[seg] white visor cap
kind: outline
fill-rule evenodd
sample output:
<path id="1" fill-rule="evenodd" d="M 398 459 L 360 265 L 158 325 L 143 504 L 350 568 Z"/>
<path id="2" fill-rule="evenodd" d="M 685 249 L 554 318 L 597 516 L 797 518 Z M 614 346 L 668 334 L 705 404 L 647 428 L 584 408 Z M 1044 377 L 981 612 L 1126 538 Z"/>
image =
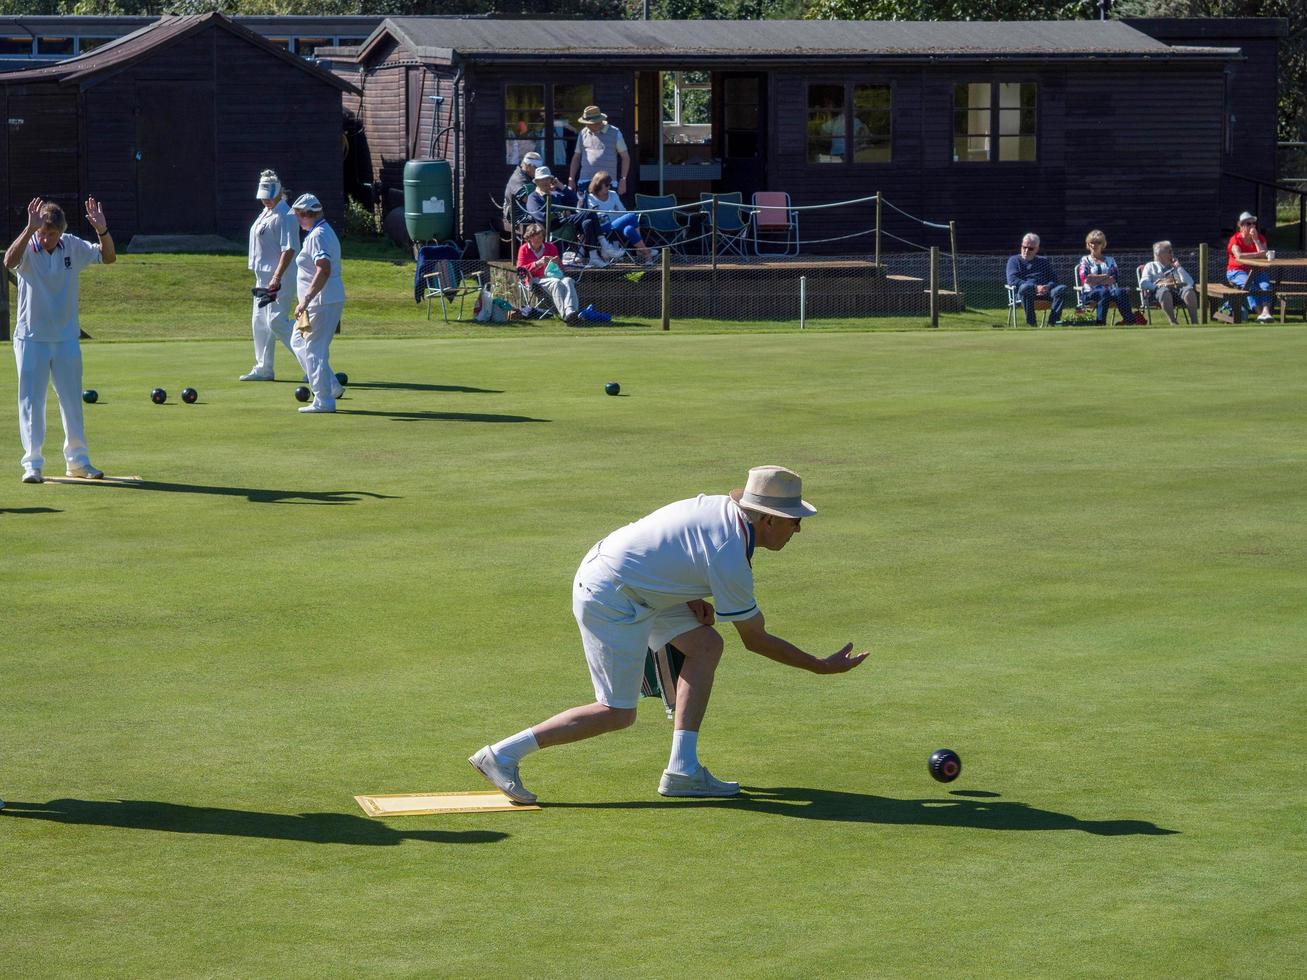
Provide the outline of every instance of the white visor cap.
<path id="1" fill-rule="evenodd" d="M 280 181 L 275 172 L 268 170 L 261 172 L 255 199 L 262 200 L 273 200 L 280 194 L 282 189 Z"/>

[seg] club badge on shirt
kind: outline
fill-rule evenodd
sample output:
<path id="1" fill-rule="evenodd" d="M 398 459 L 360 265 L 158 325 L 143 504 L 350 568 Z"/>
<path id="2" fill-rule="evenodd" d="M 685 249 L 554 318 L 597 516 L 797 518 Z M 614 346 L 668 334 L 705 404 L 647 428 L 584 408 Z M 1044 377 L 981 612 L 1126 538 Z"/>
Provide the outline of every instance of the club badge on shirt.
<path id="1" fill-rule="evenodd" d="M 64 265 L 66 269 L 71 269 L 71 256 L 64 256 Z"/>

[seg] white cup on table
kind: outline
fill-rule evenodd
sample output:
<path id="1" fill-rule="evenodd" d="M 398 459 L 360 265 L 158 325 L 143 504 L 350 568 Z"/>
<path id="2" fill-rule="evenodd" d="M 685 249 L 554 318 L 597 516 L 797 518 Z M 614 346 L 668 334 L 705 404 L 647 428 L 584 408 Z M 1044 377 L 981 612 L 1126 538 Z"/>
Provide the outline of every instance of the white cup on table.
<path id="1" fill-rule="evenodd" d="M 1265 254 L 1267 260 L 1273 261 L 1276 256 L 1275 250 L 1267 250 Z"/>

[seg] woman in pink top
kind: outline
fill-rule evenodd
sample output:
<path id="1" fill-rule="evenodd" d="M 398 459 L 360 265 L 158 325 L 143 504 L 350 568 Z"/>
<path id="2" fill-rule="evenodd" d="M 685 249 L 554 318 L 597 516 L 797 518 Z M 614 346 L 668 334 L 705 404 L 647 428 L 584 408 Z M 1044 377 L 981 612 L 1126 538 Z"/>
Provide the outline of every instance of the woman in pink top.
<path id="1" fill-rule="evenodd" d="M 1257 231 L 1257 217 L 1245 211 L 1239 218 L 1239 229 L 1230 239 L 1227 245 L 1228 258 L 1226 276 L 1229 284 L 1248 291 L 1247 303 L 1250 311 L 1261 309 L 1257 318 L 1259 322 L 1270 322 L 1273 318 L 1270 311 L 1271 295 L 1271 284 L 1265 271 L 1242 264 L 1241 259 L 1252 258 L 1259 259 L 1267 257 L 1265 238 Z"/>
<path id="2" fill-rule="evenodd" d="M 557 246 L 544 240 L 544 227 L 538 223 L 527 226 L 524 230 L 524 241 L 517 256 L 517 268 L 527 275 L 532 283 L 548 295 L 559 315 L 569 324 L 577 323 L 579 302 L 575 281 L 569 278 L 549 276 L 546 271 L 551 262 L 561 269 L 561 258 Z"/>

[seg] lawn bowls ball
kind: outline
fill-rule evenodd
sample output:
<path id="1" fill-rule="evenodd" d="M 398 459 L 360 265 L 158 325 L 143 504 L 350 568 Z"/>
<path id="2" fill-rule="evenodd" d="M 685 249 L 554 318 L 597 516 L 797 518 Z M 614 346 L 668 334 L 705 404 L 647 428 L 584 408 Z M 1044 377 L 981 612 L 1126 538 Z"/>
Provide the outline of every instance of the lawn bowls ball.
<path id="1" fill-rule="evenodd" d="M 93 389 L 87 389 L 82 394 L 82 400 L 88 404 L 95 404 L 98 400 L 98 392 Z"/>
<path id="2" fill-rule="evenodd" d="M 193 388 L 187 387 L 182 390 L 181 395 L 181 399 L 187 404 L 194 404 L 198 398 L 198 392 Z"/>
<path id="3" fill-rule="evenodd" d="M 951 782 L 959 776 L 962 768 L 960 757 L 951 749 L 940 749 L 931 754 L 928 764 L 929 773 L 935 780 L 946 783 Z"/>
<path id="4" fill-rule="evenodd" d="M 334 374 L 337 381 L 342 387 L 348 385 L 349 381 L 349 377 L 347 373 L 343 372 L 338 372 Z"/>
<path id="5" fill-rule="evenodd" d="M 157 387 L 151 391 L 150 396 L 151 401 L 156 404 L 164 404 L 167 399 L 167 393 L 163 388 Z"/>
<path id="6" fill-rule="evenodd" d="M 609 382 L 605 384 L 604 389 L 607 395 L 614 396 L 620 394 L 621 387 L 619 383 L 614 381 L 615 382 Z"/>
<path id="7" fill-rule="evenodd" d="M 305 386 L 298 386 L 294 392 L 294 396 L 298 402 L 309 402 L 312 396 L 311 390 Z"/>

